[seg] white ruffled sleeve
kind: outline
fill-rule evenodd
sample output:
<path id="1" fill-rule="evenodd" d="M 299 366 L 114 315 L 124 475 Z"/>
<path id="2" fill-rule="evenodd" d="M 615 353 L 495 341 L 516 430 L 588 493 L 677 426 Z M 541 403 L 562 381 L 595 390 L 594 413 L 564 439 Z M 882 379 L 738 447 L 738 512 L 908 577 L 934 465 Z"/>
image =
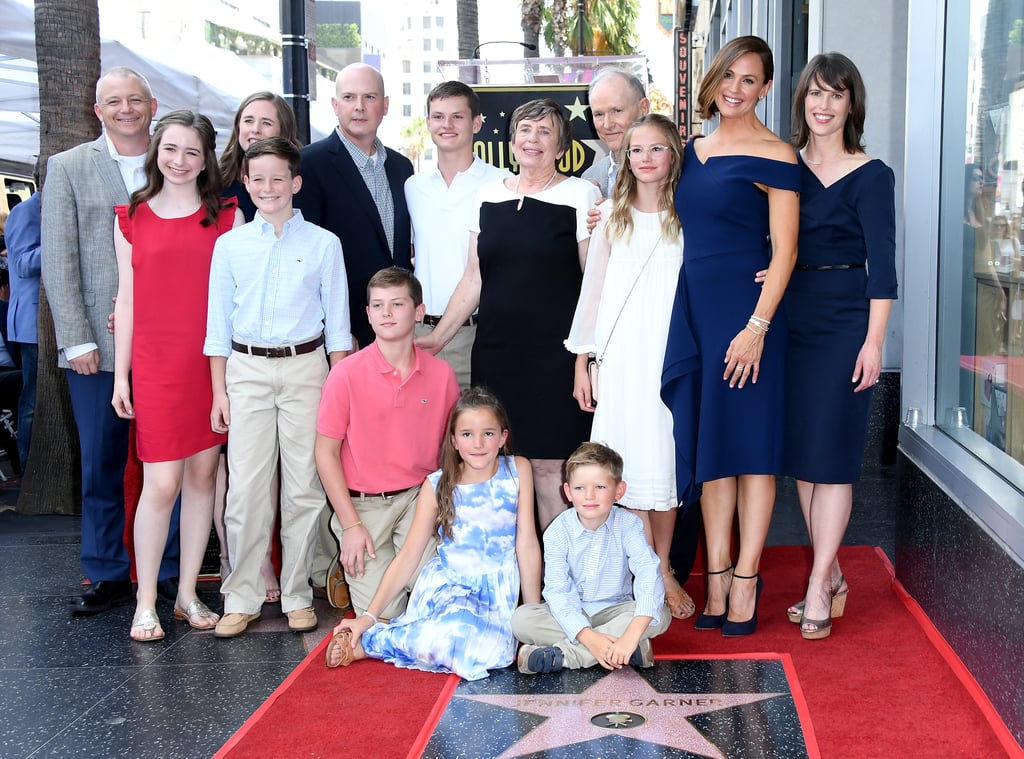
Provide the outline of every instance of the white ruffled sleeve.
<path id="1" fill-rule="evenodd" d="M 596 337 L 595 333 L 598 313 L 610 255 L 610 247 L 605 234 L 606 220 L 602 218 L 591 236 L 581 290 L 568 338 L 563 342 L 568 351 L 575 354 L 593 353 L 597 352 Z"/>

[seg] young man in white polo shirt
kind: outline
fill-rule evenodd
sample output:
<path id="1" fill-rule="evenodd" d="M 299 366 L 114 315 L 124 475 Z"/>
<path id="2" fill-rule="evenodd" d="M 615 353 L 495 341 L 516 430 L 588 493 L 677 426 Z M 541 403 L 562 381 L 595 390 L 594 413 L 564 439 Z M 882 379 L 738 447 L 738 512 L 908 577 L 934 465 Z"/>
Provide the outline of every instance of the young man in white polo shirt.
<path id="1" fill-rule="evenodd" d="M 415 275 L 422 285 L 426 312 L 423 323 L 416 327 L 417 338 L 429 334 L 439 321 L 457 284 L 464 273 L 468 256 L 469 230 L 477 211 L 476 197 L 479 188 L 485 184 L 502 180 L 509 172 L 489 165 L 473 153 L 473 138 L 482 126 L 479 98 L 471 88 L 462 82 L 449 81 L 436 86 L 427 97 L 427 125 L 437 151 L 437 167 L 417 174 L 406 180 L 405 193 L 413 228 Z M 452 366 L 462 390 L 470 385 L 470 356 L 476 329 L 474 315 L 437 355 Z"/>

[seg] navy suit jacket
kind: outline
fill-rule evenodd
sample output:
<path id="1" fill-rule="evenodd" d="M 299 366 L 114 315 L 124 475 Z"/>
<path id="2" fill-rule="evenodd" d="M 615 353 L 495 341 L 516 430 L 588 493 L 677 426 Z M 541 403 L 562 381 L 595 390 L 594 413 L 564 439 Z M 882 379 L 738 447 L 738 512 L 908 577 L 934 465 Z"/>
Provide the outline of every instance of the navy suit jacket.
<path id="1" fill-rule="evenodd" d="M 411 225 L 404 192 L 405 181 L 413 174 L 412 163 L 406 158 L 388 147 L 385 167 L 394 204 L 395 225 L 394 234 L 394 257 L 390 252 L 381 218 L 373 199 L 350 154 L 335 131 L 323 139 L 307 146 L 302 151 L 302 185 L 294 200 L 294 206 L 300 209 L 305 219 L 334 233 L 341 240 L 348 282 L 352 332 L 362 348 L 375 340 L 366 313 L 367 299 L 366 288 L 371 277 L 378 271 L 393 265 L 412 269 L 411 252 Z"/>

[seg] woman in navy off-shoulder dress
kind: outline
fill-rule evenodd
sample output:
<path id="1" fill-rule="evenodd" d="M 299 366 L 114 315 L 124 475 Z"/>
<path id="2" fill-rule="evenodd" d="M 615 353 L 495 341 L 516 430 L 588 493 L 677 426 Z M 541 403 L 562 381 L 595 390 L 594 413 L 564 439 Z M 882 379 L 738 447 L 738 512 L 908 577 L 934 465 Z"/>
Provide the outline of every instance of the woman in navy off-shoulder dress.
<path id="1" fill-rule="evenodd" d="M 796 258 L 800 179 L 794 151 L 761 124 L 754 109 L 770 88 L 773 69 L 771 50 L 758 37 L 740 37 L 724 45 L 706 74 L 697 100 L 705 119 L 721 114 L 720 125 L 710 136 L 692 141 L 687 147 L 675 200 L 687 245 L 674 305 L 664 367 L 662 395 L 673 416 L 677 455 L 677 486 L 684 499 L 700 484 L 708 560 L 708 598 L 696 629 L 721 629 L 726 636 L 750 634 L 757 628 L 756 606 L 761 587 L 759 564 L 775 500 L 775 476 L 781 472 L 786 325 L 779 305 Z M 735 567 L 731 555 L 732 526 L 738 512 L 741 542 Z M 764 286 L 755 283 L 752 274 L 769 267 Z"/>
<path id="2" fill-rule="evenodd" d="M 859 72 L 847 57 L 834 53 L 814 57 L 802 73 L 794 100 L 795 143 L 801 151 L 802 189 L 798 261 L 787 291 L 785 309 L 790 325 L 787 370 L 784 474 L 796 477 L 798 495 L 815 553 L 805 599 L 787 609 L 791 621 L 800 623 L 803 637 L 813 639 L 829 636 L 832 616 L 842 616 L 848 589 L 836 557 L 852 510 L 852 483 L 859 479 L 873 386 L 880 376 L 882 346 L 892 300 L 896 298 L 894 173 L 886 164 L 863 153 L 862 139 L 865 115 L 865 91 Z"/>

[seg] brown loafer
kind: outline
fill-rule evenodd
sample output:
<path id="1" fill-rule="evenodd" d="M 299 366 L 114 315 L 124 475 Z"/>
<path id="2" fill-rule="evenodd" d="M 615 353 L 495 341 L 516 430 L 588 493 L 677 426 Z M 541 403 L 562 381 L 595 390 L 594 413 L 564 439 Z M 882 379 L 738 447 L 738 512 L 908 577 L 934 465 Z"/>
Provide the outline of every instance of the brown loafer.
<path id="1" fill-rule="evenodd" d="M 214 636 L 220 638 L 231 638 L 236 637 L 244 633 L 250 623 L 260 618 L 260 613 L 251 614 L 237 613 L 229 613 L 222 616 L 214 628 Z"/>
<path id="2" fill-rule="evenodd" d="M 316 629 L 318 625 L 318 619 L 312 607 L 300 609 L 287 612 L 288 622 L 289 629 L 294 632 L 307 632 Z"/>
<path id="3" fill-rule="evenodd" d="M 327 577 L 326 594 L 327 599 L 331 606 L 340 610 L 346 610 L 350 608 L 351 604 L 349 591 L 343 570 L 339 562 L 335 560 Z"/>

